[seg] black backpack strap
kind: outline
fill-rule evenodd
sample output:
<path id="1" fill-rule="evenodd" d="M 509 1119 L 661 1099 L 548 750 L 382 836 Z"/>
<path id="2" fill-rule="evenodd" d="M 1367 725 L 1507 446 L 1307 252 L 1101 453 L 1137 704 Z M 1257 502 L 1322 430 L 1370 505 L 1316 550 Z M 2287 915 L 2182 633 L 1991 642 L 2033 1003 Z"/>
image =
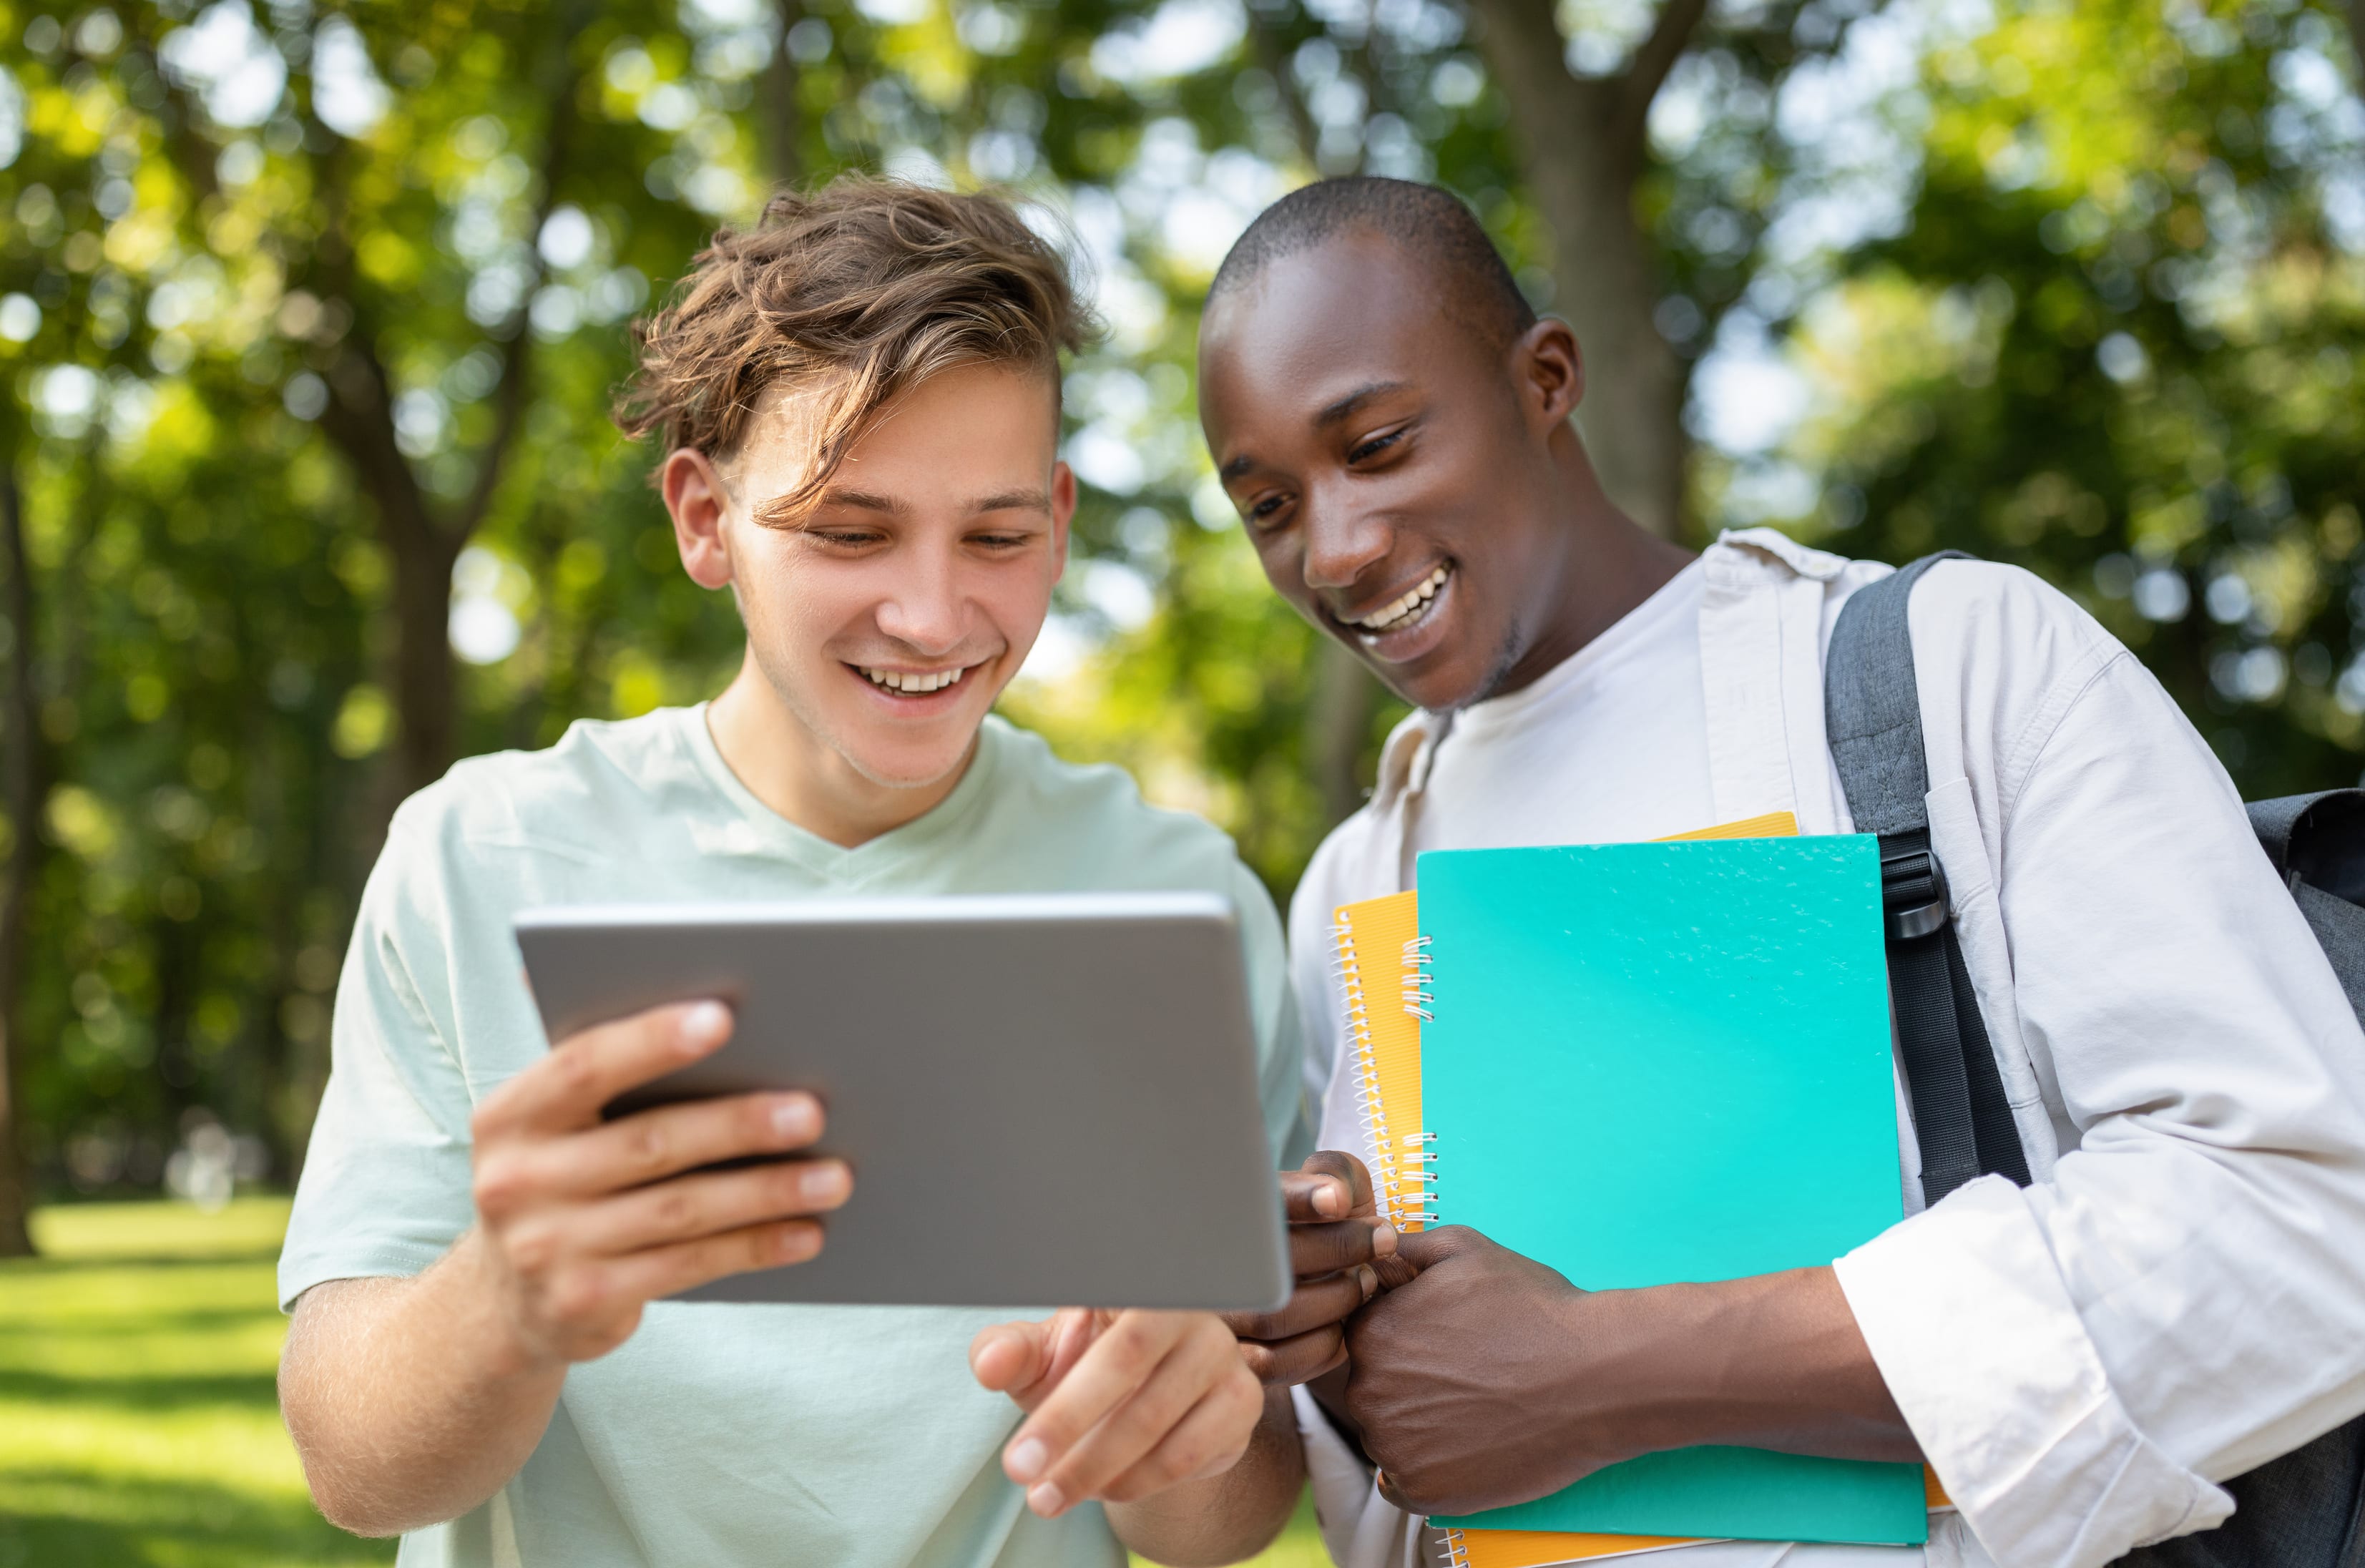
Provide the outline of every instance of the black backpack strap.
<path id="1" fill-rule="evenodd" d="M 2359 1018 L 2365 1018 L 2365 790 L 2341 789 L 2248 803 L 2247 811 L 2260 845 L 2282 876 Z"/>
<path id="2" fill-rule="evenodd" d="M 2294 831 L 2316 802 L 2325 798 L 2325 793 L 2310 793 L 2247 803 L 2246 810 L 2255 834 L 2279 873 L 2289 874 L 2289 852 Z"/>
<path id="3" fill-rule="evenodd" d="M 1856 829 L 1878 836 L 1890 985 L 1905 1074 L 1913 1108 L 1925 1200 L 1932 1204 L 1978 1174 L 2001 1172 L 2024 1187 L 2031 1177 L 1951 918 L 1945 872 L 1931 849 L 1927 812 L 1928 775 L 1907 611 L 1912 587 L 1931 566 L 1962 553 L 1944 552 L 1920 559 L 1850 597 L 1835 625 L 1824 672 L 1827 736 Z"/>
<path id="4" fill-rule="evenodd" d="M 2365 903 L 2365 790 L 2340 789 L 2248 803 L 2247 809 L 2254 832 L 2277 869 L 2295 890 L 2305 884 L 2351 902 Z"/>

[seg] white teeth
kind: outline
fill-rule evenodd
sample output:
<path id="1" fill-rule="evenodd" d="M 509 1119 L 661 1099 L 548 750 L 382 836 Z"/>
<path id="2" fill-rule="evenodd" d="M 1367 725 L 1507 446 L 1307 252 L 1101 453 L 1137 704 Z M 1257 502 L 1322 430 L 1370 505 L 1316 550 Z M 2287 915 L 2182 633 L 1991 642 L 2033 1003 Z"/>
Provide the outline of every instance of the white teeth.
<path id="1" fill-rule="evenodd" d="M 966 673 L 966 666 L 937 672 L 899 672 L 866 666 L 858 666 L 865 677 L 885 689 L 911 694 L 925 694 L 955 685 Z"/>
<path id="2" fill-rule="evenodd" d="M 1449 567 L 1440 566 L 1415 588 L 1380 610 L 1360 619 L 1356 624 L 1367 630 L 1377 631 L 1386 630 L 1409 617 L 1421 606 L 1432 599 L 1450 576 Z"/>

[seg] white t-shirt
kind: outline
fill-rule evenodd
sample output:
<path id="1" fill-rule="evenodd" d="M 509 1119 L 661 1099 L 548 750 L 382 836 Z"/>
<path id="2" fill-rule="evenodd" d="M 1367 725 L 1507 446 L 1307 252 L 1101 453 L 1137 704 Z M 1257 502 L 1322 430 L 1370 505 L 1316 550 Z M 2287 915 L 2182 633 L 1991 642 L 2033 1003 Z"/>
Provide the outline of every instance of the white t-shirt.
<path id="1" fill-rule="evenodd" d="M 1413 887 L 1413 858 L 1421 851 L 1650 840 L 1716 823 L 1699 631 L 1706 570 L 1697 559 L 1600 635 L 1530 685 L 1454 713 L 1442 739 L 1430 747 L 1398 868 L 1356 852 L 1361 846 L 1343 833 L 1328 841 L 1306 876 L 1292 913 L 1291 946 L 1308 1040 L 1308 1071 L 1325 1075 L 1339 1059 L 1338 1010 L 1322 972 L 1331 906 Z M 1882 1548 L 1759 1542 L 1720 1542 L 1652 1555 L 1667 1568 L 1885 1568 L 1921 1557 Z M 1314 1101 L 1321 1109 L 1318 1147 L 1363 1149 L 1352 1093 L 1339 1081 L 1314 1084 Z M 1442 1560 L 1436 1530 L 1417 1527 L 1366 1563 Z M 1337 1468 L 1323 1448 L 1309 1445 L 1309 1464 Z M 1352 1492 L 1358 1481 L 1342 1475 L 1339 1483 Z"/>
<path id="2" fill-rule="evenodd" d="M 1714 812 L 1698 638 L 1704 573 L 1697 560 L 1600 635 L 1526 688 L 1459 711 L 1434 756 L 1410 839 L 1410 851 L 1647 840 L 1712 825 Z M 1413 885 L 1407 866 L 1402 886 Z"/>

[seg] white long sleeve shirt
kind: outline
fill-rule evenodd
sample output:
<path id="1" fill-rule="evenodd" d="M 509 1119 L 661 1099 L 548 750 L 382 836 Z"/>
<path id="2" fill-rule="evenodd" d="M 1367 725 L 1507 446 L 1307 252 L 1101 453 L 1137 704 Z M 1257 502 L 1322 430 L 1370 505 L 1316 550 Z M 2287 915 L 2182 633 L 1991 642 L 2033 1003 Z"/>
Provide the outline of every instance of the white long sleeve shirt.
<path id="1" fill-rule="evenodd" d="M 1664 1568 L 1758 1568 L 1925 1558 L 1935 1568 L 2093 1568 L 2141 1545 L 2221 1523 L 2233 1505 L 2218 1484 L 2365 1410 L 2365 1037 L 2301 915 L 2255 841 L 2232 783 L 2174 703 L 2127 651 L 2068 599 L 2014 567 L 1953 562 L 1933 569 L 1915 590 L 1910 615 L 1929 767 L 1932 842 L 1949 877 L 1958 933 L 2035 1183 L 1984 1178 L 1924 1208 L 1909 1100 L 1898 1086 L 1906 1220 L 1837 1261 L 1837 1276 L 1887 1383 L 1959 1513 L 1935 1516 L 1926 1550 L 1708 1544 L 1653 1558 Z M 1809 834 L 1853 828 L 1823 734 L 1822 655 L 1846 595 L 1886 573 L 1755 530 L 1724 536 L 1696 567 L 1699 700 L 1714 821 L 1789 809 Z M 1407 885 L 1411 849 L 1452 846 L 1454 801 L 1435 797 L 1443 717 L 1417 712 L 1389 739 L 1373 799 L 1319 849 L 1292 906 L 1291 948 L 1326 1147 L 1362 1150 L 1328 960 L 1331 910 Z M 1299 1415 L 1327 1540 L 1344 1568 L 1409 1564 L 1424 1556 L 1420 1522 L 1395 1513 L 1301 1390 Z M 1616 763 L 1616 734 L 1594 730 L 1570 764 Z"/>

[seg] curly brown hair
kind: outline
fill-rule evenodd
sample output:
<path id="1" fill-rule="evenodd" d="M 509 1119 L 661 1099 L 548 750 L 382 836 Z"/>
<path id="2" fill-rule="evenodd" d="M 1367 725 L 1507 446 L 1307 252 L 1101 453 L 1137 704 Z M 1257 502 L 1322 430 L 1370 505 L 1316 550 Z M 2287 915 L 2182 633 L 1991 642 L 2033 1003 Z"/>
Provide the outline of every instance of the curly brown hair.
<path id="1" fill-rule="evenodd" d="M 759 398 L 773 386 L 818 392 L 813 457 L 799 487 L 759 507 L 758 521 L 789 524 L 816 503 L 847 450 L 882 406 L 936 373 L 979 362 L 1041 369 L 1058 385 L 1059 350 L 1079 351 L 1099 330 L 1059 250 L 1029 229 L 1008 200 L 991 193 L 958 194 L 862 176 L 842 176 L 818 190 L 775 195 L 752 230 L 718 231 L 665 307 L 633 326 L 638 366 L 617 398 L 613 417 L 629 438 L 660 434 L 667 452 L 690 447 L 720 461 L 736 452 Z"/>

